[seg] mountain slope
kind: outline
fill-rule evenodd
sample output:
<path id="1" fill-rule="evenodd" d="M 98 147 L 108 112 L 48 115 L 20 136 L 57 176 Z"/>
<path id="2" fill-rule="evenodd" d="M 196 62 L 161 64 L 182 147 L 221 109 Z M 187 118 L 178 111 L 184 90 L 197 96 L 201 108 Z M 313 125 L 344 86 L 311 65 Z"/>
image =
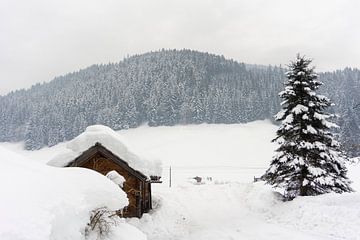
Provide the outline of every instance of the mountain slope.
<path id="1" fill-rule="evenodd" d="M 22 90 L 0 97 L 0 141 L 14 141 L 25 140 L 27 149 L 38 149 L 45 145 L 51 146 L 59 142 L 71 139 L 84 130 L 86 126 L 98 123 L 106 125 L 117 130 L 140 126 L 146 122 L 151 126 L 200 123 L 232 123 L 247 122 L 259 119 L 272 118 L 279 108 L 279 99 L 277 95 L 281 89 L 284 78 L 284 69 L 277 67 L 263 67 L 249 66 L 220 56 L 188 50 L 163 50 L 161 51 L 148 53 L 127 58 L 117 64 L 94 65 L 86 69 L 59 77 L 48 83 L 34 86 L 28 90 Z M 360 75 L 358 70 L 346 69 L 346 70 L 320 75 L 327 80 L 323 91 L 329 95 L 336 103 L 340 103 L 339 108 L 335 109 L 339 114 L 339 109 L 352 109 L 344 123 L 353 128 L 358 126 L 358 120 L 354 125 L 350 122 L 360 115 L 351 108 L 355 103 L 347 100 L 348 96 L 360 92 Z M 347 80 L 350 75 L 355 87 L 351 87 Z"/>

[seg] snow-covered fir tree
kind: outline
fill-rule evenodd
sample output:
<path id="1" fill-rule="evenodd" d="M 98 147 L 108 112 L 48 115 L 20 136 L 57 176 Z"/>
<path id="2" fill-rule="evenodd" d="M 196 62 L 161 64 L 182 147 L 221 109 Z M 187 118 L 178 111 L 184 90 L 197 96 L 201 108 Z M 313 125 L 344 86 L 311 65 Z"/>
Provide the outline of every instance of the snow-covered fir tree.
<path id="1" fill-rule="evenodd" d="M 332 104 L 328 98 L 322 95 L 317 94 L 316 92 L 322 83 L 317 80 L 317 74 L 314 73 L 314 68 L 310 66 L 311 60 L 298 55 L 295 61 L 289 65 L 290 70 L 286 74 L 287 78 L 284 91 L 279 92 L 279 96 L 284 100 L 281 104 L 283 109 L 275 116 L 277 121 L 281 121 L 281 125 L 277 131 L 277 136 L 273 141 L 277 142 L 279 146 L 269 168 L 262 177 L 267 183 L 285 190 L 284 194 L 285 200 L 290 200 L 298 196 L 309 196 L 318 195 L 331 192 L 342 193 L 351 191 L 350 182 L 346 176 L 347 172 L 345 164 L 347 157 L 340 151 L 340 145 L 334 138 L 329 129 L 338 126 L 328 120 L 335 115 L 324 112 Z"/>

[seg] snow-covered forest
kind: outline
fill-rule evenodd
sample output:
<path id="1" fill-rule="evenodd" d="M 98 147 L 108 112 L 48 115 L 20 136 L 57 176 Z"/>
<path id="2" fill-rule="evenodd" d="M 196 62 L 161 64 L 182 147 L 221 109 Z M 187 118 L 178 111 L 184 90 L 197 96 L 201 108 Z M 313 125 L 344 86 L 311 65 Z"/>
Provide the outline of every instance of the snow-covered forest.
<path id="1" fill-rule="evenodd" d="M 281 106 L 278 93 L 283 87 L 285 69 L 279 66 L 264 66 L 250 65 L 227 59 L 221 56 L 189 50 L 163 50 L 129 57 L 117 63 L 103 65 L 94 65 L 88 68 L 56 78 L 52 82 L 36 85 L 27 90 L 18 90 L 0 98 L 0 141 L 25 141 L 26 149 L 38 149 L 46 145 L 50 146 L 73 138 L 83 131 L 87 126 L 95 124 L 104 124 L 116 130 L 131 128 L 147 123 L 151 126 L 206 123 L 242 123 L 262 119 L 271 119 Z M 332 111 L 339 115 L 338 122 L 341 126 L 340 139 L 347 150 L 354 155 L 359 154 L 360 130 L 358 125 L 360 118 L 360 102 L 357 98 L 360 94 L 360 70 L 347 68 L 333 72 L 319 73 L 319 80 L 325 83 L 320 90 L 336 104 Z"/>

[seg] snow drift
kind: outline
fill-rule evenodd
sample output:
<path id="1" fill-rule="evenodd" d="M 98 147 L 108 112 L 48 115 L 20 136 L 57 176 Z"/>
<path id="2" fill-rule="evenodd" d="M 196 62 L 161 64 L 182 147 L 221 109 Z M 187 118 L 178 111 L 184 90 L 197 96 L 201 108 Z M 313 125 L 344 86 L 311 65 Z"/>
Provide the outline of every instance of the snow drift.
<path id="1" fill-rule="evenodd" d="M 343 194 L 327 194 L 315 197 L 300 197 L 290 202 L 283 203 L 269 186 L 264 186 L 260 183 L 252 184 L 253 177 L 264 173 L 274 153 L 275 145 L 269 141 L 274 138 L 277 127 L 266 121 L 257 121 L 252 123 L 228 125 L 211 125 L 207 124 L 169 127 L 145 127 L 120 131 L 120 135 L 126 137 L 127 145 L 143 155 L 159 159 L 165 164 L 173 166 L 173 187 L 168 189 L 167 178 L 168 168 L 164 168 L 164 184 L 156 184 L 152 185 L 154 210 L 149 214 L 144 214 L 141 219 L 130 218 L 127 222 L 139 228 L 147 235 L 149 240 L 183 240 L 187 239 L 206 240 L 236 239 L 271 240 L 287 239 L 298 240 L 360 240 L 360 230 L 359 226 L 360 216 L 360 197 L 359 193 Z M 45 164 L 48 157 L 66 151 L 65 143 L 38 151 L 24 151 L 21 144 L 0 143 L 0 145 Z M 1 214 L 6 204 L 10 205 L 12 212 L 16 210 L 18 196 L 23 199 L 25 194 L 7 189 L 4 193 L 7 202 L 0 198 L 0 228 L 3 233 L 4 223 L 9 216 Z M 354 159 L 354 164 L 349 166 L 349 177 L 354 182 L 352 186 L 355 190 L 360 191 L 360 162 Z M 53 224 L 46 224 L 46 221 L 32 211 L 33 214 L 22 215 L 21 226 L 26 223 L 35 225 L 35 221 L 42 221 L 41 227 L 45 229 Z M 11 176 L 25 188 L 35 183 L 21 184 L 27 181 L 27 176 L 15 173 L 16 163 L 12 161 Z M 123 228 L 129 228 L 128 224 L 115 228 L 116 240 L 126 239 L 133 235 Z M 195 176 L 212 177 L 214 181 L 199 185 L 188 183 L 188 179 Z M 34 170 L 31 176 L 41 169 L 30 162 L 27 167 Z M 52 172 L 43 177 L 53 183 Z M 23 165 L 29 158 L 18 163 Z M 104 191 L 97 188 L 100 196 Z M 61 183 L 70 184 L 62 178 Z M 0 234 L 0 239 L 9 240 Z M 0 181 L 1 187 L 5 185 L 4 181 Z M 31 204 L 35 206 L 37 201 L 33 200 Z M 121 179 L 117 179 L 117 184 L 121 184 Z M 7 170 L 0 169 L 1 174 Z M 40 195 L 54 199 L 45 194 Z M 60 224 L 52 227 L 58 229 Z M 9 186 L 12 180 L 7 180 Z M 19 209 L 26 209 L 20 205 Z M 39 182 L 45 184 L 46 180 Z M 4 179 L 0 174 L 0 180 Z"/>
<path id="2" fill-rule="evenodd" d="M 360 229 L 358 225 L 360 217 L 360 195 L 355 193 L 333 194 L 326 194 L 314 197 L 301 197 L 289 202 L 283 202 L 280 195 L 272 190 L 270 186 L 265 186 L 261 183 L 243 183 L 234 182 L 223 184 L 206 184 L 200 185 L 186 184 L 172 188 L 163 188 L 155 193 L 158 204 L 153 214 L 145 214 L 141 220 L 132 219 L 128 221 L 147 234 L 149 240 L 185 239 L 208 240 L 231 239 L 277 240 L 281 239 L 310 240 L 336 240 L 343 239 L 356 240 L 360 239 Z"/>
<path id="3" fill-rule="evenodd" d="M 84 239 L 84 231 L 89 219 L 91 211 L 97 208 L 106 207 L 111 210 L 121 209 L 129 204 L 125 193 L 115 184 L 107 178 L 93 171 L 81 168 L 72 168 L 60 169 L 42 165 L 31 160 L 0 147 L 1 156 L 0 181 L 1 196 L 0 201 L 0 239 L 3 240 L 77 240 Z M 136 239 L 145 239 L 144 235 L 133 227 L 129 226 L 125 223 L 121 223 L 116 229 L 114 234 L 120 231 L 129 235 L 133 234 L 139 238 Z"/>

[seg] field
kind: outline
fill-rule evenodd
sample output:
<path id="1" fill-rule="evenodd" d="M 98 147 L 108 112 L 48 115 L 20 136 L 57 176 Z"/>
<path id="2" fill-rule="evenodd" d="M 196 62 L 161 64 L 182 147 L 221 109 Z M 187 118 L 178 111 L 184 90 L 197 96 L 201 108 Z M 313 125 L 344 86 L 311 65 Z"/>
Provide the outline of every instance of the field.
<path id="1" fill-rule="evenodd" d="M 254 176 L 258 177 L 264 172 L 274 152 L 276 146 L 270 142 L 275 134 L 276 127 L 268 121 L 257 121 L 246 124 L 222 125 L 198 125 L 152 128 L 145 126 L 135 129 L 125 130 L 118 132 L 126 139 L 126 143 L 132 151 L 145 158 L 161 160 L 163 164 L 163 184 L 153 184 L 154 210 L 140 219 L 130 219 L 126 221 L 141 230 L 150 239 L 158 240 L 167 239 L 268 239 L 360 239 L 360 231 L 358 227 L 360 220 L 360 195 L 356 193 L 338 195 L 328 194 L 317 197 L 302 197 L 290 202 L 282 202 L 278 193 L 261 182 L 253 183 Z M 23 151 L 21 143 L 1 143 L 1 147 L 15 152 L 43 165 L 53 157 L 65 149 L 65 143 L 33 152 Z M 349 167 L 349 176 L 354 181 L 353 188 L 360 191 L 360 166 L 352 163 Z M 193 178 L 197 176 L 202 177 L 201 183 L 197 183 Z M 170 185 L 170 166 L 171 168 L 171 188 Z"/>

